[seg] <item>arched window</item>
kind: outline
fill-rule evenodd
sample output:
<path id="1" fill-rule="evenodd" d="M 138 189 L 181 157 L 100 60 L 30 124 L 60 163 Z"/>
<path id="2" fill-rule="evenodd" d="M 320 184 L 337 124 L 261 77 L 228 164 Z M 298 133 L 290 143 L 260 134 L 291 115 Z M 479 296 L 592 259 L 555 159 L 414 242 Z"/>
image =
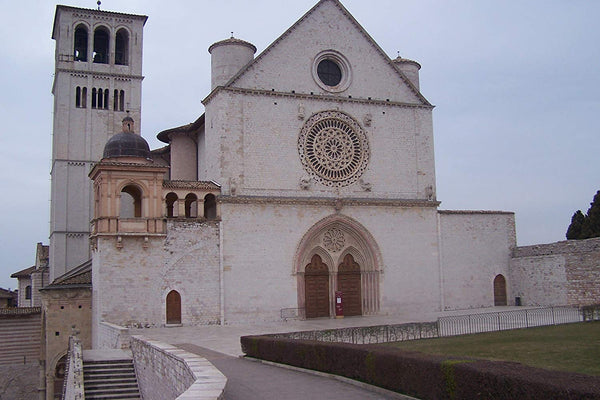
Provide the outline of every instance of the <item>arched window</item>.
<path id="1" fill-rule="evenodd" d="M 124 90 L 120 90 L 119 97 L 119 103 L 120 103 L 119 107 L 119 111 L 124 111 L 125 97 L 125 92 Z"/>
<path id="2" fill-rule="evenodd" d="M 94 38 L 93 51 L 94 49 L 93 58 L 93 62 L 98 63 L 107 64 L 109 61 L 109 34 L 106 28 L 100 27 L 95 30 L 94 34 Z"/>
<path id="3" fill-rule="evenodd" d="M 127 30 L 122 28 L 117 31 L 116 35 L 115 44 L 115 64 L 120 65 L 128 65 L 129 41 L 129 36 Z"/>
<path id="4" fill-rule="evenodd" d="M 124 111 L 124 90 L 120 90 L 116 89 L 114 91 L 113 106 L 113 110 L 116 111 Z"/>
<path id="5" fill-rule="evenodd" d="M 128 185 L 123 188 L 121 192 L 120 208 L 120 212 L 119 214 L 120 218 L 138 218 L 142 216 L 142 193 L 140 189 L 136 186 L 132 185 Z"/>
<path id="6" fill-rule="evenodd" d="M 181 324 L 181 296 L 177 291 L 173 290 L 167 294 L 166 301 L 166 324 Z"/>
<path id="7" fill-rule="evenodd" d="M 178 197 L 175 193 L 171 192 L 166 195 L 166 215 L 169 219 L 170 218 L 177 216 L 177 212 L 178 210 L 174 208 L 177 205 Z"/>
<path id="8" fill-rule="evenodd" d="M 76 102 L 76 107 L 79 108 L 81 107 L 81 87 L 77 86 L 79 87 L 76 87 L 76 97 L 75 104 Z"/>
<path id="9" fill-rule="evenodd" d="M 109 91 L 110 90 L 106 89 L 104 91 L 104 96 L 103 107 L 104 109 L 108 109 L 109 107 Z"/>
<path id="10" fill-rule="evenodd" d="M 80 25 L 75 29 L 74 40 L 74 61 L 83 61 L 83 62 L 87 61 L 88 45 L 88 33 L 87 29 L 84 25 Z"/>
<path id="11" fill-rule="evenodd" d="M 214 195 L 209 193 L 204 198 L 204 217 L 207 219 L 212 220 L 217 218 L 217 216 L 216 199 Z"/>
<path id="12" fill-rule="evenodd" d="M 25 289 L 25 299 L 30 300 L 32 296 L 32 289 L 30 285 L 27 285 Z"/>
<path id="13" fill-rule="evenodd" d="M 189 193 L 185 198 L 185 217 L 188 218 L 197 218 L 198 214 L 197 200 L 197 196 L 195 194 Z"/>
<path id="14" fill-rule="evenodd" d="M 82 88 L 81 97 L 81 108 L 86 108 L 87 106 L 87 88 L 85 87 Z"/>
<path id="15" fill-rule="evenodd" d="M 94 88 L 92 90 L 92 102 L 91 106 L 93 109 L 97 108 L 97 90 L 98 89 Z"/>

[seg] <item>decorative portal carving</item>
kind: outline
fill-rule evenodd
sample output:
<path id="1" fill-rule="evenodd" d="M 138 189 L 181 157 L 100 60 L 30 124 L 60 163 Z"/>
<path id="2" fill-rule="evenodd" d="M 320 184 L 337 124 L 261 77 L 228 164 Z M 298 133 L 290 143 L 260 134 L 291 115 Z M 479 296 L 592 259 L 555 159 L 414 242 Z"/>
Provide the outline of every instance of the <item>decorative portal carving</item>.
<path id="1" fill-rule="evenodd" d="M 323 244 L 327 250 L 335 252 L 339 252 L 344 246 L 345 242 L 345 237 L 343 231 L 337 228 L 332 228 L 325 232 L 323 239 Z"/>
<path id="2" fill-rule="evenodd" d="M 347 186 L 357 181 L 367 167 L 369 159 L 369 145 L 365 133 L 354 119 L 345 113 L 337 111 L 325 111 L 316 114 L 309 118 L 302 128 L 298 142 L 298 149 L 301 161 L 305 169 L 319 182 L 328 186 L 338 187 Z"/>

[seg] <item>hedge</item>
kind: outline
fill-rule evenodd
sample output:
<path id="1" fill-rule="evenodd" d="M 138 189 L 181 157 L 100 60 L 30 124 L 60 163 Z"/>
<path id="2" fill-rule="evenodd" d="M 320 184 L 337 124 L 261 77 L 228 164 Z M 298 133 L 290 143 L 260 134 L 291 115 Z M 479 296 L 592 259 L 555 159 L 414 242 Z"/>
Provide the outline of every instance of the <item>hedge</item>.
<path id="1" fill-rule="evenodd" d="M 528 399 L 535 400 L 544 399 L 577 400 L 600 399 L 600 377 L 560 371 L 552 371 L 530 367 L 517 363 L 439 356 L 401 350 L 390 346 L 372 345 L 367 346 L 350 344 L 276 338 L 268 336 L 246 336 L 241 338 L 242 349 L 246 356 L 347 377 L 424 400 L 453 399 L 484 399 L 505 400 Z"/>

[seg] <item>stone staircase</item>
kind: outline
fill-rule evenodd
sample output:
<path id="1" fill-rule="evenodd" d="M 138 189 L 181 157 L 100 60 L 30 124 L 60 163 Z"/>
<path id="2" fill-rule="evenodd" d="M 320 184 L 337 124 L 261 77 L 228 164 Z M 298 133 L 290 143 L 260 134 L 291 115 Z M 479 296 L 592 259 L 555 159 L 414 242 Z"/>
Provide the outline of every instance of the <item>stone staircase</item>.
<path id="1" fill-rule="evenodd" d="M 84 360 L 83 365 L 84 371 L 84 382 L 85 400 L 92 400 L 97 399 L 108 400 L 141 399 L 133 363 L 132 359 L 108 360 Z"/>

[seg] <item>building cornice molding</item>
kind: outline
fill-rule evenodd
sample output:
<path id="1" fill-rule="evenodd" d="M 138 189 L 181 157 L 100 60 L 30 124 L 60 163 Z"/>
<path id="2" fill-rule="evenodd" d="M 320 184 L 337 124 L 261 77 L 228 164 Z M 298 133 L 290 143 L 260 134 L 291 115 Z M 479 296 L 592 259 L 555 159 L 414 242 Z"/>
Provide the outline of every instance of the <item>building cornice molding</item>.
<path id="1" fill-rule="evenodd" d="M 239 94 L 262 96 L 281 97 L 288 98 L 318 100 L 340 103 L 351 103 L 368 104 L 382 106 L 387 106 L 407 108 L 433 109 L 435 106 L 428 104 L 422 104 L 398 102 L 394 101 L 368 98 L 355 98 L 351 96 L 345 97 L 337 95 L 326 95 L 310 93 L 282 92 L 270 90 L 258 89 L 251 89 L 235 87 L 219 86 L 214 89 L 206 98 L 202 100 L 202 104 L 205 106 L 220 92 L 224 91 Z"/>
<path id="2" fill-rule="evenodd" d="M 163 188 L 170 189 L 195 189 L 216 190 L 220 190 L 220 186 L 216 182 L 212 181 L 197 181 L 175 180 L 164 180 L 162 186 Z"/>
<path id="3" fill-rule="evenodd" d="M 438 214 L 451 215 L 475 215 L 479 214 L 484 215 L 491 215 L 495 214 L 502 215 L 514 215 L 514 212 L 506 211 L 483 210 L 438 210 Z"/>
<path id="4" fill-rule="evenodd" d="M 86 77 L 91 76 L 95 78 L 110 78 L 134 80 L 141 80 L 145 79 L 143 75 L 138 75 L 117 73 L 111 72 L 91 71 L 87 71 L 79 70 L 71 68 L 56 68 L 55 71 L 68 73 L 74 76 Z"/>
<path id="5" fill-rule="evenodd" d="M 264 204 L 291 205 L 306 205 L 329 206 L 340 209 L 344 206 L 371 206 L 394 207 L 401 207 L 405 208 L 414 207 L 418 207 L 437 208 L 441 203 L 437 201 L 422 200 L 416 199 L 398 199 L 368 198 L 329 198 L 307 197 L 289 197 L 267 196 L 237 196 L 223 195 L 218 197 L 217 201 L 223 204 L 255 204 L 259 205 Z"/>

